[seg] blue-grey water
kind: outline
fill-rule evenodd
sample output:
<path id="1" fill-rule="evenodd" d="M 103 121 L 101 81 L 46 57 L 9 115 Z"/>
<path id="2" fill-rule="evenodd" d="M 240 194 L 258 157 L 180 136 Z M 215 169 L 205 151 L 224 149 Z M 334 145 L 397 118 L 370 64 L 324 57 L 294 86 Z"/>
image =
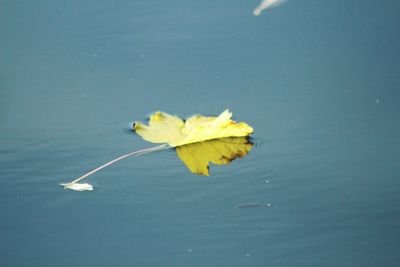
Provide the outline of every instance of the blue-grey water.
<path id="1" fill-rule="evenodd" d="M 251 14 L 260 1 L 126 1 L 3 1 L 0 8 L 0 266 L 400 266 L 400 140 L 400 52 L 400 4 L 395 0 L 372 1 L 292 0 L 257 17 Z M 63 189 L 57 184 L 69 181 L 99 165 L 125 153 L 153 145 L 128 131 L 132 121 L 143 120 L 152 112 L 160 110 L 185 117 L 195 114 L 217 115 L 228 107 L 237 119 L 253 126 L 256 145 L 248 156 L 227 166 L 210 166 L 210 177 L 191 175 L 172 149 L 124 160 L 88 178 L 95 188 L 94 192 L 77 192 Z"/>

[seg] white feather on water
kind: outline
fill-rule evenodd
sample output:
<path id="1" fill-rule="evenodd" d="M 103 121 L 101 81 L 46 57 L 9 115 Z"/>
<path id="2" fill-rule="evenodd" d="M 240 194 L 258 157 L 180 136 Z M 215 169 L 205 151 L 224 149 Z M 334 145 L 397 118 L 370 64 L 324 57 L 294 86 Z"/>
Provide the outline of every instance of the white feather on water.
<path id="1" fill-rule="evenodd" d="M 253 14 L 254 16 L 258 16 L 262 13 L 261 12 L 268 8 L 276 7 L 288 1 L 289 0 L 262 0 L 260 4 L 253 10 Z"/>

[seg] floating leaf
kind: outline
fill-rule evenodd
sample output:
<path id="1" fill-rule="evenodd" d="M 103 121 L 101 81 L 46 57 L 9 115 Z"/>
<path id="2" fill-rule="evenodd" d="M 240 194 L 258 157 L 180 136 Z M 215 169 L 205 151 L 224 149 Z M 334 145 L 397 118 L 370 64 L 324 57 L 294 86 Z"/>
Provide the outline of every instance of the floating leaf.
<path id="1" fill-rule="evenodd" d="M 239 157 L 245 157 L 252 148 L 252 143 L 248 141 L 248 138 L 244 137 L 227 137 L 190 144 L 177 147 L 176 151 L 179 157 L 185 164 L 192 173 L 205 175 L 209 176 L 209 162 L 219 165 L 228 164 L 233 160 Z"/>
<path id="2" fill-rule="evenodd" d="M 232 113 L 226 110 L 217 117 L 208 117 L 200 115 L 196 115 L 191 117 L 185 122 L 178 117 L 162 112 L 157 112 L 150 116 L 149 125 L 146 125 L 139 122 L 135 122 L 134 129 L 138 135 L 149 142 L 158 143 L 166 143 L 172 147 L 176 147 L 188 144 L 226 137 L 240 137 L 247 136 L 253 132 L 253 128 L 243 122 L 237 123 L 231 119 Z"/>
<path id="3" fill-rule="evenodd" d="M 215 164 L 226 164 L 238 157 L 243 157 L 251 150 L 252 146 L 247 137 L 253 132 L 253 128 L 243 122 L 238 123 L 232 120 L 232 113 L 226 110 L 216 117 L 209 117 L 200 115 L 196 115 L 191 117 L 185 121 L 175 116 L 159 111 L 150 116 L 149 125 L 146 125 L 139 122 L 135 122 L 134 129 L 139 136 L 148 141 L 155 143 L 165 143 L 161 145 L 128 153 L 112 160 L 77 178 L 71 182 L 59 184 L 65 188 L 80 191 L 93 191 L 93 185 L 77 183 L 80 181 L 106 167 L 128 157 L 140 155 L 169 148 L 175 148 L 180 159 L 184 162 L 191 172 L 205 175 L 209 175 L 208 165 L 210 161 Z"/>

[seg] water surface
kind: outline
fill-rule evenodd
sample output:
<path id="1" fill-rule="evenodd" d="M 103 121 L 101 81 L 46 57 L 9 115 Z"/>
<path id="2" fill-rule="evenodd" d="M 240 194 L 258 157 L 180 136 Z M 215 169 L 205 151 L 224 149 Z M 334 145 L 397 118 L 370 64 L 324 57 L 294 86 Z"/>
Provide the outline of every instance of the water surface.
<path id="1" fill-rule="evenodd" d="M 0 12 L 0 259 L 3 266 L 398 266 L 399 259 L 400 232 L 399 228 L 400 196 L 399 157 L 400 103 L 399 54 L 400 36 L 398 30 L 400 5 L 395 1 L 290 1 L 257 17 L 251 14 L 260 1 L 169 1 L 164 3 L 144 1 L 121 1 L 117 3 L 104 1 L 70 1 L 58 2 L 46 1 L 0 1 Z M 133 120 L 142 120 L 153 111 L 160 110 L 186 117 L 197 113 L 215 115 L 230 107 L 236 119 L 254 126 L 256 145 L 248 156 L 227 166 L 211 166 L 211 177 L 192 175 L 172 150 L 127 159 L 87 179 L 96 188 L 93 192 L 72 192 L 58 186 L 119 155 L 151 145 L 127 130 Z M 234 209 L 244 203 L 271 204 L 266 207 Z"/>

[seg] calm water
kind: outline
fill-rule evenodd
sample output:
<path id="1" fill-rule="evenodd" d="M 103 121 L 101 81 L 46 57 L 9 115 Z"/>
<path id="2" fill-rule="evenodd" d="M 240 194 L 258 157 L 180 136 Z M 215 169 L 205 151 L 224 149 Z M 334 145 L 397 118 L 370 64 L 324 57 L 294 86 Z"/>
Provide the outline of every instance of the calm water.
<path id="1" fill-rule="evenodd" d="M 400 32 L 400 4 L 396 1 L 360 1 L 292 0 L 257 17 L 251 14 L 259 1 L 62 1 L 2 1 L 0 7 L 0 266 L 398 266 L 400 259 L 400 174 L 399 170 L 400 90 Z M 153 145 L 128 132 L 130 121 L 144 119 L 151 111 L 162 110 L 185 117 L 197 113 L 210 115 L 219 113 L 229 107 L 238 119 L 254 126 L 256 146 L 247 157 L 225 167 L 211 166 L 211 177 L 191 175 L 173 150 L 127 159 L 87 179 L 95 187 L 95 192 L 74 192 L 58 186 L 121 154 Z"/>

